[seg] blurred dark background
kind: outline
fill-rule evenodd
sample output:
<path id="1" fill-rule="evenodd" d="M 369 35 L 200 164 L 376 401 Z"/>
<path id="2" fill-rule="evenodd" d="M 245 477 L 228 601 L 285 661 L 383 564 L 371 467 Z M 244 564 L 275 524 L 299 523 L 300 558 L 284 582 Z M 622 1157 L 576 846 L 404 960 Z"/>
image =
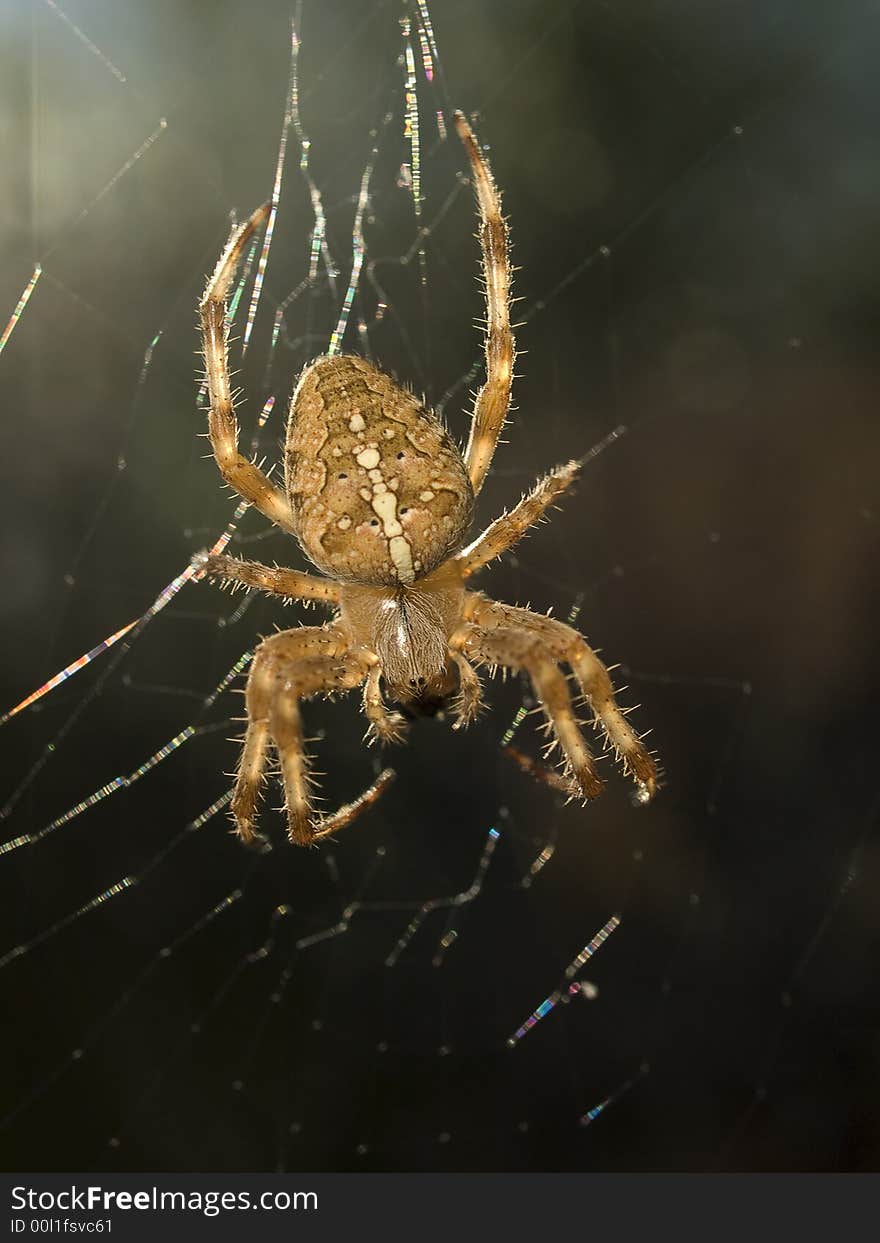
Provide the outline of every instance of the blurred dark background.
<path id="1" fill-rule="evenodd" d="M 349 275 L 354 198 L 379 129 L 366 239 L 369 260 L 346 341 L 427 394 L 463 438 L 481 314 L 473 213 L 462 151 L 438 138 L 437 109 L 475 113 L 511 218 L 521 316 L 518 409 L 478 508 L 486 522 L 548 466 L 584 452 L 621 421 L 630 432 L 592 464 L 562 512 L 482 581 L 494 596 L 570 615 L 611 663 L 664 761 L 668 784 L 651 808 L 634 808 L 621 778 L 590 808 L 566 807 L 501 756 L 500 739 L 528 691 L 519 681 L 491 685 L 492 713 L 464 735 L 427 721 L 392 759 L 400 778 L 383 802 L 326 850 L 288 850 L 277 811 L 265 812 L 272 853 L 243 852 L 220 813 L 197 831 L 182 831 L 228 787 L 237 700 L 203 700 L 257 634 L 313 616 L 189 585 L 118 660 L 118 647 L 3 728 L 3 840 L 38 831 L 118 774 L 130 774 L 189 723 L 210 726 L 149 773 L 36 843 L 0 856 L 2 951 L 39 940 L 0 971 L 4 995 L 3 1160 L 6 1169 L 868 1170 L 880 1164 L 876 728 L 880 265 L 880 10 L 875 2 L 631 0 L 622 3 L 436 0 L 431 9 L 440 63 L 432 85 L 418 69 L 426 261 L 422 284 L 404 162 L 401 3 L 306 0 L 301 13 L 300 108 L 340 276 L 297 297 L 268 368 L 274 308 L 305 279 L 312 214 L 292 130 L 281 207 L 254 338 L 240 375 L 244 441 L 268 392 L 280 399 L 260 448 L 276 452 L 285 395 L 304 361 L 325 349 Z M 144 610 L 231 516 L 196 411 L 194 306 L 230 223 L 270 195 L 288 78 L 290 3 L 68 1 L 3 0 L 0 318 L 5 322 L 39 259 L 44 273 L 0 360 L 3 419 L 3 709 Z M 308 706 L 329 806 L 353 796 L 376 768 L 354 700 Z M 423 900 L 467 890 L 491 825 L 501 832 L 480 898 L 460 909 L 459 937 L 438 968 L 431 962 L 446 916 L 435 911 L 390 969 L 384 962 Z M 599 996 L 557 1008 L 512 1051 L 504 1041 L 554 987 L 577 950 L 617 911 L 623 924 L 583 973 Z M 249 514 L 232 549 L 301 566 L 300 553 Z M 354 913 L 348 931 L 297 952 L 295 942 L 336 924 L 351 900 L 390 905 Z M 67 918 L 124 876 L 141 882 L 79 918 Z M 532 717 L 516 735 L 522 750 L 540 754 Z M 521 880 L 548 842 L 556 853 L 527 886 Z M 588 1128 L 578 1119 L 619 1092 Z"/>

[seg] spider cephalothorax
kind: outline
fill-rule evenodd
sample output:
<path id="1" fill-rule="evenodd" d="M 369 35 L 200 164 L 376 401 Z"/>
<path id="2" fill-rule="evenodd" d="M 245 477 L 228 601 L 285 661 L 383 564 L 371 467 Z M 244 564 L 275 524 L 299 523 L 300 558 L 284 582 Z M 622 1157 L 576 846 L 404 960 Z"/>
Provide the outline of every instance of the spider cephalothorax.
<path id="1" fill-rule="evenodd" d="M 216 555 L 205 562 L 208 575 L 288 598 L 322 602 L 336 611 L 325 625 L 283 631 L 261 642 L 252 663 L 246 692 L 247 729 L 231 806 L 239 835 L 252 841 L 267 748 L 273 744 L 281 764 L 290 840 L 305 845 L 342 827 L 377 798 L 391 777 L 388 769 L 355 801 L 327 818 L 314 813 L 299 703 L 304 698 L 362 687 L 371 736 L 385 743 L 401 739 L 408 719 L 452 706 L 458 728 L 473 719 L 481 705 L 480 665 L 527 672 L 563 755 L 566 789 L 589 799 L 603 788 L 576 716 L 561 663 L 567 664 L 606 737 L 647 799 L 656 791 L 656 764 L 615 703 L 609 674 L 579 633 L 549 617 L 492 601 L 467 587 L 469 576 L 514 545 L 572 483 L 580 465 L 573 461 L 547 474 L 528 495 L 464 548 L 475 497 L 485 480 L 510 403 L 515 344 L 509 323 L 510 277 L 507 232 L 496 187 L 468 122 L 458 113 L 454 121 L 470 160 L 481 219 L 480 235 L 487 300 L 486 381 L 476 398 L 470 437 L 463 456 L 432 412 L 364 358 L 330 354 L 305 367 L 292 397 L 286 434 L 284 492 L 239 452 L 227 360 L 226 297 L 245 245 L 269 213 L 266 204 L 231 235 L 200 305 L 210 404 L 209 432 L 217 464 L 229 485 L 297 540 L 308 558 L 327 578 Z"/>

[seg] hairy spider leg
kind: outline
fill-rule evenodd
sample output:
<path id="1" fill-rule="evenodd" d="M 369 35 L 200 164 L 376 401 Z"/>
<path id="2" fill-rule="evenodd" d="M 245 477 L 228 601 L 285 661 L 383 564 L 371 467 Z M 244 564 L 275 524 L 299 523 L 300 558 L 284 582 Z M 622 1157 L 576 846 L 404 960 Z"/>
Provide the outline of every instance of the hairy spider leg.
<path id="1" fill-rule="evenodd" d="M 209 577 L 231 583 L 239 583 L 247 587 L 292 600 L 314 601 L 333 606 L 339 603 L 339 586 L 331 580 L 285 567 L 269 567 L 259 563 L 222 554 L 209 556 L 205 561 L 204 572 Z"/>
<path id="2" fill-rule="evenodd" d="M 245 246 L 252 235 L 267 219 L 270 208 L 268 202 L 256 210 L 246 222 L 233 230 L 207 286 L 199 308 L 209 399 L 209 434 L 216 462 L 225 481 L 245 500 L 288 533 L 295 534 L 293 517 L 287 496 L 257 466 L 238 451 L 238 429 L 228 367 L 228 340 L 229 330 L 226 314 L 227 295 Z"/>
<path id="3" fill-rule="evenodd" d="M 386 768 L 381 772 L 374 782 L 353 801 L 345 805 L 329 816 L 324 817 L 315 831 L 313 841 L 323 839 L 335 833 L 349 824 L 367 809 L 375 804 L 395 778 L 394 769 Z"/>
<path id="4" fill-rule="evenodd" d="M 515 343 L 510 323 L 511 273 L 507 224 L 502 216 L 500 195 L 473 131 L 462 113 L 455 112 L 455 127 L 470 159 L 474 187 L 480 214 L 479 236 L 481 245 L 487 312 L 485 340 L 486 379 L 475 400 L 470 434 L 464 458 L 475 496 L 480 492 L 493 458 L 500 434 L 509 411 L 515 358 Z"/>
<path id="5" fill-rule="evenodd" d="M 482 629 L 478 621 L 467 637 L 466 652 L 472 657 L 491 666 L 526 671 L 565 757 L 567 771 L 571 773 L 584 799 L 593 799 L 601 793 L 603 785 L 573 709 L 566 679 L 541 638 L 517 628 L 500 625 Z"/>
<path id="6" fill-rule="evenodd" d="M 454 731 L 460 729 L 471 723 L 478 714 L 482 704 L 482 687 L 479 677 L 472 665 L 462 652 L 460 646 L 451 642 L 449 648 L 449 655 L 456 666 L 459 674 L 459 690 L 454 703 L 454 710 L 457 718 L 453 726 Z"/>
<path id="7" fill-rule="evenodd" d="M 580 462 L 572 461 L 554 469 L 542 478 L 529 493 L 524 496 L 515 507 L 492 522 L 480 535 L 458 554 L 457 560 L 466 578 L 493 560 L 501 556 L 523 537 L 531 527 L 539 522 L 548 509 L 576 480 L 580 467 Z"/>
<path id="8" fill-rule="evenodd" d="M 312 805 L 311 782 L 299 704 L 301 700 L 318 694 L 331 695 L 353 689 L 363 681 L 369 671 L 366 662 L 349 653 L 343 628 L 332 625 L 324 627 L 304 627 L 271 636 L 260 645 L 252 663 L 246 691 L 247 723 L 244 745 L 232 801 L 232 811 L 240 838 L 245 842 L 254 841 L 257 809 L 268 744 L 273 743 L 278 754 L 284 786 L 289 839 L 297 844 L 306 845 L 345 826 L 378 798 L 394 775 L 387 771 L 355 801 L 329 817 L 317 816 Z"/>
<path id="9" fill-rule="evenodd" d="M 569 664 L 596 720 L 605 732 L 608 742 L 622 762 L 625 771 L 635 779 L 647 801 L 657 790 L 657 769 L 653 757 L 627 722 L 615 699 L 610 674 L 580 633 L 568 625 L 526 609 L 498 603 L 481 596 L 469 596 L 468 613 L 472 622 L 486 634 L 518 636 L 526 652 L 530 641 L 538 646 L 539 656 L 530 658 Z M 510 649 L 515 662 L 500 658 L 496 663 L 533 670 L 520 658 L 520 647 Z M 568 753 L 565 740 L 559 735 L 564 750 Z M 576 778 L 580 781 L 577 769 L 572 761 Z M 496 641 L 492 651 L 499 649 Z"/>
<path id="10" fill-rule="evenodd" d="M 406 721 L 402 714 L 396 711 L 389 711 L 381 694 L 382 667 L 377 658 L 373 657 L 364 686 L 363 709 L 370 725 L 369 733 L 371 740 L 377 740 L 383 743 L 394 743 L 402 741 L 406 731 Z"/>

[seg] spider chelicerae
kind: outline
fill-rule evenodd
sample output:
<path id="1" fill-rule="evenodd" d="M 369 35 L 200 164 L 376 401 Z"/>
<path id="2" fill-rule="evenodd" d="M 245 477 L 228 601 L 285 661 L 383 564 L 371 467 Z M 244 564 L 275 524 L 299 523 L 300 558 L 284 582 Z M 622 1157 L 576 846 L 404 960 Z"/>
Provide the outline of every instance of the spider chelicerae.
<path id="1" fill-rule="evenodd" d="M 246 691 L 247 725 L 231 806 L 239 838 L 252 843 L 268 747 L 273 744 L 281 766 L 290 841 L 305 846 L 343 827 L 377 799 L 393 775 L 388 769 L 357 799 L 330 816 L 315 812 L 299 702 L 361 687 L 370 736 L 384 743 L 400 741 L 409 718 L 451 707 L 457 728 L 472 722 L 482 703 L 480 666 L 525 671 L 563 755 L 562 781 L 567 792 L 590 800 L 603 789 L 559 664 L 566 663 L 607 740 L 647 801 L 658 785 L 655 762 L 615 702 L 609 674 L 579 632 L 557 620 L 493 600 L 465 585 L 476 572 L 513 546 L 575 480 L 580 464 L 574 460 L 553 470 L 512 508 L 465 545 L 476 496 L 485 481 L 510 405 L 515 347 L 509 319 L 511 275 L 508 236 L 497 188 L 473 131 L 462 114 L 455 113 L 455 126 L 468 154 L 477 201 L 487 310 L 485 382 L 476 396 L 469 439 L 463 457 L 433 412 L 362 357 L 321 356 L 302 371 L 291 400 L 285 443 L 285 490 L 238 451 L 238 430 L 228 372 L 226 298 L 246 244 L 268 216 L 268 203 L 233 231 L 202 297 L 200 313 L 209 398 L 209 437 L 224 481 L 277 526 L 294 537 L 323 577 L 220 555 L 206 558 L 204 574 L 292 600 L 319 602 L 335 610 L 332 621 L 279 632 L 261 641 L 251 664 Z"/>

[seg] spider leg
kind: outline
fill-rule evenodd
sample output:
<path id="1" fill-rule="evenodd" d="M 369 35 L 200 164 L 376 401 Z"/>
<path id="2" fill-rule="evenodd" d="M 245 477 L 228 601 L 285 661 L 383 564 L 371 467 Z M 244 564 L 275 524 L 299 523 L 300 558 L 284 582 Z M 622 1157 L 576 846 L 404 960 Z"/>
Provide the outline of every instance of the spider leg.
<path id="1" fill-rule="evenodd" d="M 537 641 L 553 661 L 567 663 L 573 671 L 579 686 L 591 707 L 597 724 L 601 725 L 612 748 L 623 763 L 625 771 L 635 779 L 646 802 L 656 793 L 658 776 L 654 758 L 630 726 L 616 702 L 610 677 L 607 670 L 579 632 L 559 621 L 524 609 L 497 603 L 474 593 L 469 599 L 468 610 L 471 620 L 481 627 L 509 629 L 521 636 L 528 636 Z"/>
<path id="2" fill-rule="evenodd" d="M 455 730 L 465 727 L 475 719 L 482 705 L 482 686 L 479 678 L 471 663 L 460 650 L 461 640 L 454 637 L 449 646 L 449 655 L 457 667 L 459 674 L 459 691 L 454 703 L 454 709 L 457 718 L 453 726 Z"/>
<path id="3" fill-rule="evenodd" d="M 392 776 L 386 772 L 360 797 L 334 815 L 324 819 L 313 812 L 309 768 L 299 704 L 302 699 L 318 694 L 330 695 L 357 687 L 367 674 L 367 663 L 349 653 L 345 632 L 339 627 L 331 625 L 323 627 L 304 627 L 274 635 L 260 645 L 251 666 L 246 695 L 248 721 L 243 750 L 231 807 L 240 839 L 252 842 L 261 781 L 269 742 L 274 743 L 282 770 L 290 841 L 304 845 L 347 824 L 379 797 Z"/>
<path id="4" fill-rule="evenodd" d="M 576 783 L 571 778 L 546 765 L 536 761 L 512 745 L 508 744 L 503 746 L 503 753 L 514 761 L 521 770 L 534 779 L 571 798 L 577 796 L 578 790 Z"/>
<path id="5" fill-rule="evenodd" d="M 269 741 L 268 722 L 269 701 L 272 687 L 271 669 L 263 662 L 254 661 L 251 666 L 246 690 L 247 724 L 231 804 L 231 810 L 239 839 L 245 844 L 252 844 L 258 836 L 255 825 L 265 767 L 267 746 Z"/>
<path id="6" fill-rule="evenodd" d="M 540 637 L 503 624 L 492 626 L 490 617 L 490 628 L 481 628 L 480 619 L 469 633 L 465 647 L 468 654 L 489 665 L 526 671 L 563 752 L 567 768 L 573 777 L 584 799 L 598 797 L 604 785 L 598 775 L 593 758 L 580 730 L 580 725 L 574 713 L 566 679 Z"/>
<path id="7" fill-rule="evenodd" d="M 406 727 L 405 719 L 399 712 L 389 711 L 382 697 L 380 683 L 382 670 L 377 660 L 371 666 L 364 685 L 364 710 L 369 722 L 369 733 L 371 740 L 378 740 L 383 743 L 396 743 L 402 740 Z"/>
<path id="8" fill-rule="evenodd" d="M 208 283 L 199 308 L 209 399 L 209 434 L 216 462 L 225 481 L 246 501 L 287 532 L 296 533 L 288 497 L 256 466 L 238 451 L 238 429 L 229 377 L 227 347 L 229 330 L 226 315 L 226 298 L 244 249 L 251 236 L 266 220 L 270 207 L 268 203 L 256 210 L 248 221 L 234 229 Z"/>
<path id="9" fill-rule="evenodd" d="M 365 810 L 377 802 L 395 776 L 394 770 L 387 768 L 382 771 L 374 782 L 357 798 L 350 803 L 345 805 L 332 815 L 322 819 L 314 834 L 313 840 L 319 840 L 333 834 L 348 825 Z"/>
<path id="10" fill-rule="evenodd" d="M 206 558 L 203 572 L 211 578 L 243 584 L 248 587 L 290 599 L 319 601 L 331 605 L 339 603 L 339 586 L 331 580 L 283 567 L 268 567 L 259 563 L 224 555 L 213 555 Z"/>
<path id="11" fill-rule="evenodd" d="M 515 343 L 510 324 L 510 300 L 511 274 L 507 225 L 502 216 L 500 196 L 476 138 L 463 114 L 456 112 L 455 118 L 456 129 L 469 157 L 480 215 L 479 234 L 482 252 L 487 310 L 485 345 L 486 379 L 475 400 L 471 430 L 464 458 L 475 495 L 479 493 L 491 464 L 500 434 L 509 411 L 515 354 Z"/>
<path id="12" fill-rule="evenodd" d="M 456 559 L 461 567 L 463 577 L 467 577 L 496 558 L 502 555 L 527 533 L 530 527 L 536 524 L 557 499 L 575 482 L 580 466 L 580 462 L 572 461 L 555 469 L 540 479 L 531 492 L 524 496 L 514 508 L 494 521 L 468 546 L 459 553 Z"/>
<path id="13" fill-rule="evenodd" d="M 306 753 L 300 708 L 301 700 L 312 695 L 350 689 L 364 679 L 364 668 L 354 662 L 340 661 L 339 657 L 314 656 L 284 664 L 276 683 L 269 707 L 269 729 L 278 754 L 284 785 L 289 839 L 294 844 L 309 845 L 322 825 L 312 806 L 312 782 L 309 771 L 309 759 Z"/>

